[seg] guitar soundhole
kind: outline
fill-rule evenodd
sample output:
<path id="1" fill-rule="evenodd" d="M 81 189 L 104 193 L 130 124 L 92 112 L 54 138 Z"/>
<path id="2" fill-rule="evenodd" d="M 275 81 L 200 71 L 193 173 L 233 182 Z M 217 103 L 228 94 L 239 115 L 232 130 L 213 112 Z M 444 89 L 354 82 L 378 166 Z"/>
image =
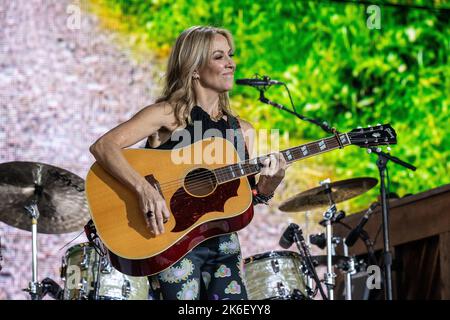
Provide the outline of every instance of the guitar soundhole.
<path id="1" fill-rule="evenodd" d="M 189 172 L 185 178 L 184 183 L 185 188 L 188 193 L 194 196 L 201 197 L 206 196 L 214 191 L 217 185 L 217 181 L 215 176 L 213 172 L 207 169 L 203 168 L 199 168 Z"/>

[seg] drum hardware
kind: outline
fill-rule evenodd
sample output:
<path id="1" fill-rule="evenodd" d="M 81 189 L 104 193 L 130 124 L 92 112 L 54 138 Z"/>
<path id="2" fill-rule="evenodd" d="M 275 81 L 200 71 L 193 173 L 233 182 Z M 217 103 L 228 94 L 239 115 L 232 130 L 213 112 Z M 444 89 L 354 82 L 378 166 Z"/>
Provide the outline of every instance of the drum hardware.
<path id="1" fill-rule="evenodd" d="M 122 296 L 126 298 L 129 298 L 131 291 L 131 284 L 129 280 L 124 280 L 124 284 L 122 286 Z"/>
<path id="2" fill-rule="evenodd" d="M 2 251 L 2 247 L 1 236 L 0 237 L 0 271 L 1 271 L 3 267 L 2 266 L 1 262 L 3 261 Z"/>
<path id="3" fill-rule="evenodd" d="M 300 228 L 297 224 L 291 223 L 284 232 L 279 242 L 280 246 L 286 249 L 290 247 L 294 242 L 296 245 L 298 250 L 304 264 L 304 269 L 306 272 L 307 276 L 312 277 L 316 284 L 316 290 L 319 290 L 323 299 L 326 301 L 327 297 L 324 292 L 319 279 L 316 272 L 309 249 L 304 239 L 302 230 Z"/>
<path id="4" fill-rule="evenodd" d="M 37 206 L 37 199 L 33 197 L 31 200 L 24 208 L 30 217 L 31 218 L 32 234 L 32 279 L 29 283 L 29 287 L 23 290 L 29 292 L 32 300 L 41 300 L 42 288 L 41 282 L 40 284 L 37 279 L 38 275 L 37 268 L 37 227 L 39 216 L 39 210 Z"/>
<path id="5" fill-rule="evenodd" d="M 63 296 L 63 291 L 61 287 L 53 280 L 50 278 L 46 278 L 42 280 L 42 298 L 47 294 L 49 294 L 53 299 L 58 300 L 62 300 Z"/>
<path id="6" fill-rule="evenodd" d="M 274 260 L 272 261 L 271 262 L 272 268 L 275 273 L 278 273 L 280 269 L 279 268 L 279 264 L 278 260 Z"/>
<path id="7" fill-rule="evenodd" d="M 332 224 L 340 222 L 346 216 L 345 211 L 341 210 L 339 210 L 333 217 L 331 220 L 331 222 Z M 326 221 L 325 219 L 321 221 L 318 223 L 324 227 L 326 226 Z"/>
<path id="8" fill-rule="evenodd" d="M 322 248 L 327 248 L 327 270 L 324 276 L 324 282 L 327 287 L 329 300 L 334 300 L 334 295 L 335 277 L 333 260 L 334 248 L 333 244 L 337 244 L 342 240 L 333 238 L 332 227 L 333 223 L 338 222 L 345 217 L 345 212 L 341 211 L 337 212 L 336 204 L 353 198 L 373 188 L 377 183 L 377 179 L 364 177 L 365 178 L 357 178 L 339 181 L 331 183 L 329 179 L 320 182 L 320 186 L 295 195 L 282 203 L 279 208 L 281 211 L 292 212 L 305 211 L 319 208 L 327 206 L 327 210 L 323 214 L 323 219 L 320 224 L 326 228 L 325 236 L 314 236 L 309 239 L 318 244 Z"/>
<path id="9" fill-rule="evenodd" d="M 323 217 L 325 221 L 326 233 L 325 231 L 326 236 L 327 264 L 327 271 L 324 277 L 324 283 L 327 287 L 328 295 L 328 300 L 334 300 L 334 295 L 335 279 L 336 275 L 334 272 L 334 266 L 332 262 L 332 257 L 334 253 L 332 241 L 333 236 L 332 233 L 332 221 L 337 211 L 335 203 L 332 196 L 332 192 L 330 184 L 330 179 L 325 180 L 320 182 L 320 184 L 323 188 L 324 194 L 328 197 L 329 201 L 329 208 L 324 212 Z"/>
<path id="10" fill-rule="evenodd" d="M 87 246 L 83 247 L 83 259 L 80 263 L 80 267 L 84 270 L 88 269 L 89 267 L 89 263 L 87 251 L 87 247 L 85 247 Z"/>
<path id="11" fill-rule="evenodd" d="M 345 275 L 345 290 L 346 300 L 352 300 L 352 284 L 351 286 L 352 281 L 351 276 L 356 273 L 354 259 L 355 258 L 351 257 L 346 265 L 344 269 Z M 349 257 L 349 253 L 347 244 L 346 244 L 345 240 L 341 243 L 343 244 L 344 256 Z"/>
<path id="12" fill-rule="evenodd" d="M 310 296 L 306 287 L 304 273 L 302 272 L 301 257 L 298 253 L 289 251 L 272 251 L 252 256 L 244 259 L 244 270 L 246 279 L 248 296 L 250 300 L 298 300 L 309 299 Z"/>
<path id="13" fill-rule="evenodd" d="M 31 299 L 38 300 L 43 296 L 43 284 L 38 281 L 37 238 L 37 233 L 60 234 L 79 230 L 88 219 L 89 215 L 84 192 L 84 181 L 79 177 L 63 169 L 42 163 L 17 161 L 0 164 L 0 221 L 12 226 L 32 233 L 31 247 L 32 255 L 32 278 L 26 291 L 30 294 Z"/>
<path id="14" fill-rule="evenodd" d="M 103 274 L 109 274 L 111 273 L 113 268 L 107 259 L 101 259 L 100 266 L 101 266 L 100 271 Z"/>
<path id="15" fill-rule="evenodd" d="M 66 265 L 62 267 L 63 273 L 62 279 L 64 283 L 63 296 L 63 300 L 146 300 L 148 296 L 149 285 L 147 277 L 133 277 L 122 274 L 110 265 L 106 256 L 101 257 L 90 243 L 82 243 L 70 247 L 66 252 L 63 260 Z M 82 268 L 81 264 L 86 261 L 89 261 L 84 264 L 87 268 Z"/>

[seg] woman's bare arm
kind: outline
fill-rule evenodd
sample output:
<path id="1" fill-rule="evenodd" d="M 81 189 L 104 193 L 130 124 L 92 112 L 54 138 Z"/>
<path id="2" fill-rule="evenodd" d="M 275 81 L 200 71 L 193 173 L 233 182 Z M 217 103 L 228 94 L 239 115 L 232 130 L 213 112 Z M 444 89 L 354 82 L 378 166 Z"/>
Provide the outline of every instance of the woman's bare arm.
<path id="1" fill-rule="evenodd" d="M 163 103 L 159 103 L 144 108 L 129 120 L 119 125 L 108 132 L 101 137 L 90 147 L 90 151 L 94 156 L 97 161 L 105 170 L 138 195 L 141 209 L 144 215 L 151 210 L 155 215 L 156 219 L 146 219 L 148 225 L 156 235 L 164 231 L 163 224 L 163 220 L 167 220 L 170 215 L 164 201 L 156 190 L 137 172 L 132 167 L 123 155 L 122 149 L 130 146 L 136 143 L 158 131 L 162 127 L 170 127 L 174 125 L 174 119 L 170 105 Z"/>

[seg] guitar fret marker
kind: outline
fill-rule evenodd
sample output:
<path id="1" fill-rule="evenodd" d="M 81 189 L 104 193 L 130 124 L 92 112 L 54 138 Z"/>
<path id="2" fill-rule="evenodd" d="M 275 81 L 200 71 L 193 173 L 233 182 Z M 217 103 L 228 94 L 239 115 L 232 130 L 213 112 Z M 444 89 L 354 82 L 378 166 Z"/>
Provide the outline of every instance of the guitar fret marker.
<path id="1" fill-rule="evenodd" d="M 230 171 L 234 179 L 235 175 L 236 176 L 232 167 L 233 166 L 229 166 Z"/>
<path id="2" fill-rule="evenodd" d="M 244 175 L 245 173 L 242 167 L 242 165 L 240 162 L 238 165 L 241 171 L 241 174 Z"/>
<path id="3" fill-rule="evenodd" d="M 322 150 L 326 149 L 326 145 L 324 140 L 320 141 L 318 145 L 320 149 L 320 150 L 324 151 Z"/>
<path id="4" fill-rule="evenodd" d="M 292 160 L 293 157 L 291 153 L 290 154 L 290 150 L 289 149 L 286 153 L 288 160 Z"/>
<path id="5" fill-rule="evenodd" d="M 308 151 L 306 146 L 302 146 L 301 149 L 302 152 L 304 156 L 308 155 Z"/>

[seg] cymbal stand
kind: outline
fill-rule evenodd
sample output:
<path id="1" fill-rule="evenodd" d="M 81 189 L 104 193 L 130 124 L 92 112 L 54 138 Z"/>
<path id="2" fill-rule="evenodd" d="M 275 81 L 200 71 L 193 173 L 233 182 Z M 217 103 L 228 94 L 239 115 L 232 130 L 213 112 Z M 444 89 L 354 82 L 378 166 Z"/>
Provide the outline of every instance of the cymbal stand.
<path id="1" fill-rule="evenodd" d="M 355 267 L 355 261 L 354 257 L 350 257 L 348 247 L 345 243 L 345 239 L 344 238 L 342 242 L 343 246 L 344 256 L 349 258 L 349 259 L 346 266 L 344 271 L 345 273 L 345 285 L 346 291 L 345 297 L 346 295 L 346 300 L 352 300 L 352 280 L 351 276 L 356 272 Z"/>
<path id="2" fill-rule="evenodd" d="M 32 234 L 32 280 L 29 284 L 29 287 L 24 291 L 28 291 L 30 295 L 32 300 L 41 300 L 41 292 L 42 288 L 40 284 L 37 279 L 38 278 L 37 255 L 37 227 L 39 216 L 39 210 L 37 206 L 37 199 L 32 199 L 28 204 L 24 206 L 27 213 L 31 218 Z"/>
<path id="3" fill-rule="evenodd" d="M 308 288 L 312 288 L 313 286 L 313 278 L 308 271 L 307 273 L 306 271 L 305 276 L 306 284 Z M 308 211 L 306 211 L 305 216 L 305 226 L 306 230 L 309 230 L 309 216 L 310 212 Z M 307 237 L 306 240 L 306 246 L 310 251 L 311 247 L 310 237 Z"/>
<path id="4" fill-rule="evenodd" d="M 328 300 L 334 300 L 334 291 L 336 274 L 334 272 L 334 267 L 332 262 L 333 248 L 332 239 L 333 241 L 332 222 L 333 218 L 337 211 L 336 206 L 332 198 L 331 191 L 330 182 L 329 178 L 319 183 L 325 188 L 325 192 L 328 196 L 330 203 L 328 210 L 324 212 L 323 216 L 325 223 L 326 229 L 327 251 L 327 271 L 325 274 L 325 282 L 324 282 L 327 287 L 328 295 Z"/>

